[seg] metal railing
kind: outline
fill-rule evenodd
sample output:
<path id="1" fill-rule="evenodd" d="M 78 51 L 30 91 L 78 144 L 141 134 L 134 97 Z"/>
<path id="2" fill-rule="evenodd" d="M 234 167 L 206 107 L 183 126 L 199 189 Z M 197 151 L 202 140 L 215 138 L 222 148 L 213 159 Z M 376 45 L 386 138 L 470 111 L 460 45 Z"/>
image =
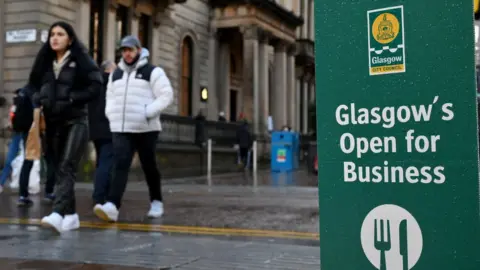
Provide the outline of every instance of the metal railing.
<path id="1" fill-rule="evenodd" d="M 234 145 L 236 140 L 236 132 L 239 124 L 235 123 L 222 122 L 205 120 L 203 121 L 198 121 L 191 117 L 185 117 L 181 116 L 165 114 L 161 116 L 162 130 L 159 137 L 159 143 L 167 143 L 193 145 L 196 144 L 196 137 L 200 132 L 205 144 L 210 137 L 216 146 L 221 146 L 230 147 Z"/>

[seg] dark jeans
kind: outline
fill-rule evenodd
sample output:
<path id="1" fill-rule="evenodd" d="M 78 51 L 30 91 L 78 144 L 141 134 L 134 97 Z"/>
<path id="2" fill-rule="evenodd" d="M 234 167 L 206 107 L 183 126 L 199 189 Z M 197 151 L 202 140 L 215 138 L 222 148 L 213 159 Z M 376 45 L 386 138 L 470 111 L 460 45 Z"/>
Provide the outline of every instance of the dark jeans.
<path id="1" fill-rule="evenodd" d="M 105 139 L 93 140 L 95 148 L 96 154 L 96 167 L 95 176 L 94 189 L 92 197 L 95 204 L 101 204 L 105 203 L 109 188 L 112 176 L 113 160 L 113 145 L 112 140 Z"/>
<path id="2" fill-rule="evenodd" d="M 149 132 L 145 133 L 113 133 L 113 142 L 114 160 L 113 175 L 107 200 L 120 208 L 122 198 L 126 188 L 131 164 L 135 151 L 137 151 L 145 176 L 149 190 L 150 199 L 151 201 L 155 200 L 162 201 L 161 182 L 161 176 L 157 167 L 156 156 L 156 143 L 159 132 Z"/>
<path id="3" fill-rule="evenodd" d="M 53 207 L 53 211 L 63 216 L 76 213 L 76 204 L 74 186 L 77 176 L 78 167 L 82 157 L 85 152 L 88 139 L 88 127 L 85 119 L 81 119 L 61 125 L 57 124 L 51 125 L 47 123 L 46 138 L 47 155 L 50 155 L 52 166 L 55 170 L 55 176 L 57 183 L 57 187 L 55 191 L 55 199 Z"/>
<path id="4" fill-rule="evenodd" d="M 34 163 L 34 161 L 25 159 L 22 166 L 20 175 L 19 184 L 19 195 L 22 197 L 28 197 L 29 195 L 28 189 L 30 173 Z M 46 155 L 47 169 L 47 177 L 45 185 L 45 195 L 52 194 L 54 190 L 55 182 L 55 169 L 52 162 L 49 162 L 51 159 L 49 155 Z"/>

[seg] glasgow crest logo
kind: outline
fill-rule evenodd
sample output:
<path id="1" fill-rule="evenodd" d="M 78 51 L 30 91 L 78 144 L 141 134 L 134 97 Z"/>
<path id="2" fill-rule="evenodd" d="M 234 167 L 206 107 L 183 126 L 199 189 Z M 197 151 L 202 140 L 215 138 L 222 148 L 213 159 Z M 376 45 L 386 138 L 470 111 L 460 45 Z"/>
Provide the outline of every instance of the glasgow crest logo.
<path id="1" fill-rule="evenodd" d="M 406 71 L 405 58 L 405 44 L 404 31 L 403 6 L 398 6 L 367 11 L 368 28 L 369 66 L 369 71 L 370 75 L 377 75 L 397 73 L 401 73 Z"/>

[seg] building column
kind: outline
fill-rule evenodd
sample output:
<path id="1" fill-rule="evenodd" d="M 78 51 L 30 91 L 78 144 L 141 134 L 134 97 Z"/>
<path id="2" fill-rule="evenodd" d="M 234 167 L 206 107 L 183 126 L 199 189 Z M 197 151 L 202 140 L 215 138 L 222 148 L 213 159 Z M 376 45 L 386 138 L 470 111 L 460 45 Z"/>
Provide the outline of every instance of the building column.
<path id="1" fill-rule="evenodd" d="M 250 118 L 253 123 L 253 128 L 254 134 L 258 134 L 259 130 L 259 82 L 258 78 L 259 66 L 259 53 L 258 28 L 254 26 L 242 28 L 243 40 L 243 90 L 242 88 L 243 103 L 241 107 L 244 114 L 246 115 L 247 119 Z"/>
<path id="2" fill-rule="evenodd" d="M 158 65 L 160 56 L 159 55 L 159 50 L 160 32 L 159 27 L 160 25 L 158 21 L 154 20 L 152 20 L 152 32 L 151 47 L 149 52 L 150 54 L 150 60 L 153 65 Z"/>
<path id="3" fill-rule="evenodd" d="M 309 86 L 308 82 L 304 80 L 303 82 L 302 80 L 302 96 L 303 102 L 302 100 L 303 106 L 302 105 L 303 124 L 302 133 L 306 134 L 307 132 L 308 134 L 308 120 L 309 114 L 308 116 L 309 100 Z"/>
<path id="4" fill-rule="evenodd" d="M 218 93 L 218 110 L 224 112 L 227 119 L 228 119 L 230 95 L 230 46 L 227 42 L 222 42 L 219 46 L 220 48 L 218 66 L 219 67 L 218 72 L 219 78 L 218 83 L 218 87 L 217 91 Z"/>
<path id="5" fill-rule="evenodd" d="M 218 32 L 216 28 L 210 27 L 209 47 L 209 51 L 208 72 L 208 90 L 209 94 L 208 101 L 208 108 L 207 113 L 208 119 L 216 120 L 218 113 L 218 102 L 219 94 L 217 84 L 218 60 L 218 54 L 219 50 L 218 41 Z M 197 89 L 193 89 L 193 91 L 198 91 Z"/>
<path id="6" fill-rule="evenodd" d="M 305 1 L 301 1 L 301 11 L 304 22 L 302 26 L 301 27 L 301 37 L 302 39 L 306 39 L 308 35 L 308 26 L 309 22 L 307 18 L 308 18 L 308 0 L 303 0 Z"/>
<path id="7" fill-rule="evenodd" d="M 287 51 L 287 88 L 286 90 L 288 103 L 287 101 L 288 117 L 288 125 L 293 129 L 295 129 L 295 111 L 297 106 L 296 101 L 296 84 L 295 61 L 295 46 L 290 46 Z"/>
<path id="8" fill-rule="evenodd" d="M 301 81 L 297 76 L 296 80 L 295 95 L 295 101 L 296 107 L 294 108 L 295 114 L 295 131 L 300 132 L 298 133 L 302 132 L 301 127 L 302 127 L 301 118 L 301 114 L 303 109 L 301 98 L 301 90 L 302 84 L 301 86 Z"/>
<path id="9" fill-rule="evenodd" d="M 278 130 L 287 124 L 287 97 L 286 93 L 287 85 L 287 57 L 286 44 L 281 41 L 277 41 L 274 47 L 275 52 L 274 67 L 274 73 L 275 83 L 271 97 L 275 100 L 272 102 L 273 108 L 272 107 L 273 117 L 274 129 Z"/>
<path id="10" fill-rule="evenodd" d="M 75 22 L 76 26 L 76 30 L 78 37 L 82 42 L 84 44 L 88 47 L 89 47 L 90 27 L 90 1 L 86 0 L 79 0 L 77 3 L 77 9 Z"/>
<path id="11" fill-rule="evenodd" d="M 6 90 L 5 91 L 4 78 L 4 57 L 5 51 L 4 53 L 5 47 L 4 49 L 5 41 L 5 22 L 6 18 L 5 15 L 6 7 L 5 0 L 0 0 L 0 53 L 0 87 L 2 95 L 4 95 Z M 0 149 L 0 153 L 3 153 L 2 149 Z M 6 122 L 5 119 L 4 122 Z"/>
<path id="12" fill-rule="evenodd" d="M 308 0 L 308 10 L 307 17 L 304 18 L 305 22 L 303 22 L 307 25 L 308 29 L 307 34 L 308 32 L 307 38 L 313 40 L 315 39 L 311 38 L 314 36 L 313 22 L 314 8 L 314 1 L 312 0 Z"/>
<path id="13" fill-rule="evenodd" d="M 316 93 L 315 84 L 313 80 L 309 82 L 309 103 L 313 103 L 316 102 Z"/>
<path id="14" fill-rule="evenodd" d="M 269 83 L 269 50 L 268 52 L 269 44 L 269 36 L 263 32 L 259 40 L 259 88 L 260 116 L 260 132 L 266 132 L 268 129 L 268 118 L 270 114 L 269 101 L 269 90 L 270 92 Z"/>
<path id="15" fill-rule="evenodd" d="M 115 54 L 117 45 L 116 34 L 117 33 L 116 26 L 116 11 L 117 5 L 115 2 L 109 1 L 110 3 L 106 9 L 106 14 L 105 18 L 106 20 L 104 33 L 109 33 L 104 36 L 104 46 L 103 50 L 104 60 L 108 60 L 115 61 Z"/>

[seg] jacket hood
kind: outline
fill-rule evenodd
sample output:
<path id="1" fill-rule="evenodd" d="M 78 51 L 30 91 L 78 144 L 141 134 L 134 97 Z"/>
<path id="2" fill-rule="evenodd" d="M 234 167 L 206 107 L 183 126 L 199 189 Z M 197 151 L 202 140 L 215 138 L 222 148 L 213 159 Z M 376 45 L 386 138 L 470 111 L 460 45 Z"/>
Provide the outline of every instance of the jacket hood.
<path id="1" fill-rule="evenodd" d="M 122 70 L 130 70 L 131 68 L 131 71 L 136 70 L 148 63 L 148 59 L 150 55 L 149 52 L 150 51 L 146 48 L 142 48 L 139 58 L 134 66 L 129 66 L 124 62 L 123 57 L 120 61 L 119 66 Z"/>

